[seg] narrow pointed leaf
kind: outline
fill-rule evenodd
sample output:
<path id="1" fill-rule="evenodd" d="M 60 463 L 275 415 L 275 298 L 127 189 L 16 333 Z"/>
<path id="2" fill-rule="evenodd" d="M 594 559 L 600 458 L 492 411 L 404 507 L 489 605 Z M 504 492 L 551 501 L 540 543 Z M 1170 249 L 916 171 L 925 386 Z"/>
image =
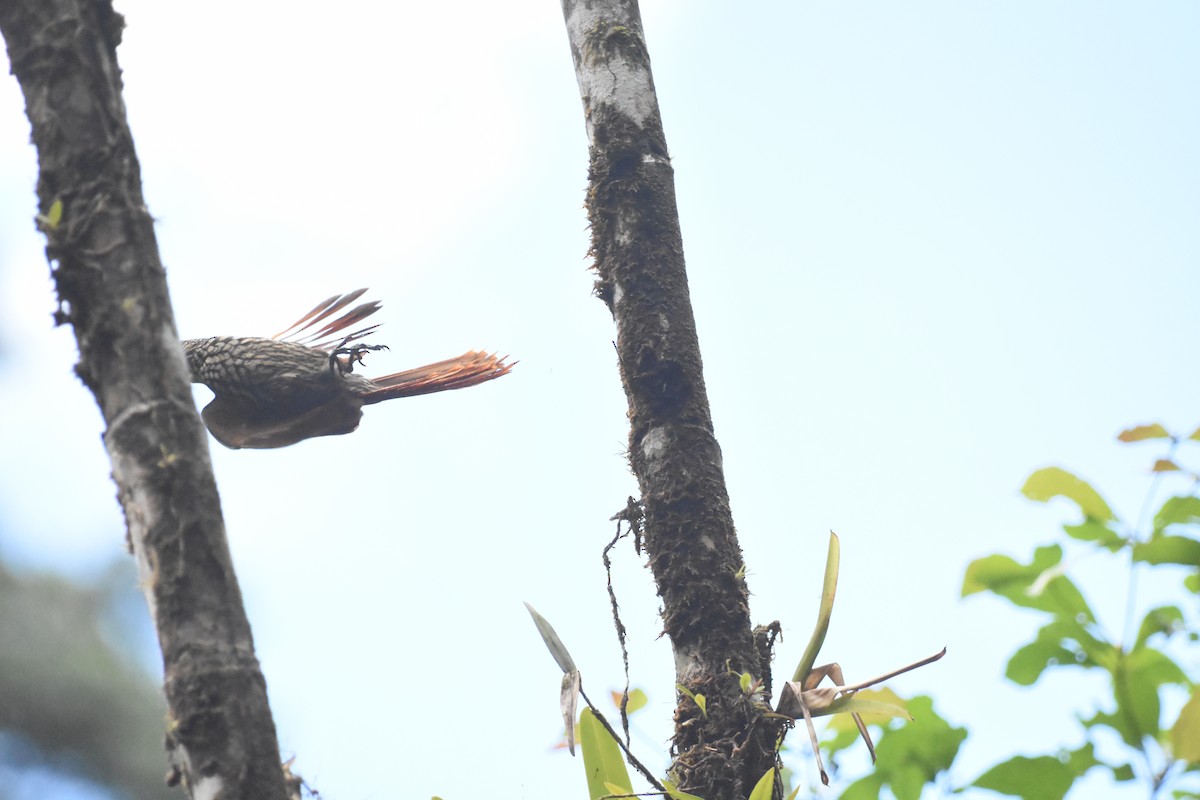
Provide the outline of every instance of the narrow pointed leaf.
<path id="1" fill-rule="evenodd" d="M 771 800 L 773 792 L 776 770 L 773 768 L 767 771 L 757 782 L 749 796 L 749 800 Z"/>
<path id="2" fill-rule="evenodd" d="M 840 542 L 835 533 L 831 531 L 830 536 L 821 598 L 816 626 L 803 654 L 793 674 L 792 681 L 803 681 L 812 670 L 827 633 L 832 613 L 836 592 L 840 560 Z"/>
<path id="3" fill-rule="evenodd" d="M 565 674 L 578 671 L 567 649 L 549 622 L 533 608 L 527 601 L 525 605 L 546 645 L 556 662 Z"/>

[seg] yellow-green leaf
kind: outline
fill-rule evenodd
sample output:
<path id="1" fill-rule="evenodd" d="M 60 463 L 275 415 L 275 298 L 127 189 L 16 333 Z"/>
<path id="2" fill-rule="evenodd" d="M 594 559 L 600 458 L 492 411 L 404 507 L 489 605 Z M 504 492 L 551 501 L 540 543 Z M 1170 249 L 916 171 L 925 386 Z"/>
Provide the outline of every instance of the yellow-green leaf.
<path id="1" fill-rule="evenodd" d="M 1141 425 L 1123 430 L 1117 437 L 1119 441 L 1129 443 L 1151 439 L 1166 438 L 1171 438 L 1169 433 L 1159 422 L 1147 425 Z"/>
<path id="2" fill-rule="evenodd" d="M 679 790 L 674 782 L 666 779 L 661 782 L 669 797 L 673 800 L 702 800 L 702 798 L 692 794 Z"/>
<path id="3" fill-rule="evenodd" d="M 772 768 L 767 771 L 758 781 L 749 796 L 749 800 L 770 800 L 772 796 L 776 769 Z"/>
<path id="4" fill-rule="evenodd" d="M 804 652 L 794 672 L 792 682 L 803 682 L 813 668 L 820 650 L 823 645 L 829 626 L 836 594 L 836 589 L 840 565 L 840 541 L 834 532 L 830 530 L 830 536 L 821 597 L 816 625 Z"/>
<path id="5" fill-rule="evenodd" d="M 1194 690 L 1191 697 L 1181 711 L 1179 717 L 1171 729 L 1170 734 L 1171 749 L 1175 757 L 1186 761 L 1192 764 L 1200 763 L 1200 688 Z"/>
<path id="6" fill-rule="evenodd" d="M 703 694 L 693 693 L 681 684 L 676 684 L 676 688 L 692 700 L 700 709 L 704 717 L 707 717 L 706 708 L 706 699 Z"/>
<path id="7" fill-rule="evenodd" d="M 60 225 L 63 215 L 63 204 L 61 199 L 55 199 L 51 204 L 46 214 L 36 214 L 36 221 L 43 230 L 56 230 Z"/>
<path id="8" fill-rule="evenodd" d="M 1152 468 L 1152 472 L 1158 472 L 1179 471 L 1181 468 L 1169 459 L 1157 459 Z"/>
<path id="9" fill-rule="evenodd" d="M 648 699 L 646 694 L 643 690 L 635 688 L 629 692 L 626 707 L 626 714 L 632 714 L 636 711 L 646 706 Z M 621 705 L 622 692 L 612 691 L 611 695 L 614 706 L 619 709 Z"/>
<path id="10" fill-rule="evenodd" d="M 616 741 L 596 718 L 590 708 L 585 707 L 580 714 L 579 735 L 590 800 L 599 800 L 612 794 L 632 794 L 632 785 L 620 750 Z M 614 791 L 609 787 L 615 787 L 620 791 Z"/>
<path id="11" fill-rule="evenodd" d="M 865 689 L 858 692 L 854 695 L 861 700 L 868 700 L 883 703 L 888 707 L 888 713 L 877 715 L 870 711 L 860 712 L 865 724 L 884 725 L 890 718 L 898 716 L 890 710 L 897 707 L 907 709 L 907 702 L 889 688 L 884 687 L 877 689 Z M 857 736 L 857 725 L 848 714 L 833 715 L 826 724 L 828 729 L 838 731 L 853 731 Z"/>
<path id="12" fill-rule="evenodd" d="M 857 713 L 861 715 L 867 714 L 883 718 L 900 717 L 911 720 L 910 715 L 905 707 L 887 702 L 865 698 L 861 698 L 856 695 L 842 695 L 832 701 L 826 710 L 813 710 L 813 717 L 834 714 L 842 714 Z"/>
<path id="13" fill-rule="evenodd" d="M 1062 496 L 1075 502 L 1081 509 L 1086 517 L 1104 521 L 1115 519 L 1115 515 L 1097 492 L 1086 482 L 1065 470 L 1055 467 L 1049 467 L 1038 470 L 1031 475 L 1022 488 L 1022 493 L 1031 500 L 1046 502 L 1055 497 Z"/>

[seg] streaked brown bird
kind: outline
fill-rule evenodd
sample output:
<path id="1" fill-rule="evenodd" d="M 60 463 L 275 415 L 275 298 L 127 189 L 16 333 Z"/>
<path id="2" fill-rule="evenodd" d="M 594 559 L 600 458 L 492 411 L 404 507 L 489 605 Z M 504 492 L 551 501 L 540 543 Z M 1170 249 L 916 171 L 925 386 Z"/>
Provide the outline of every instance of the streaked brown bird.
<path id="1" fill-rule="evenodd" d="M 367 291 L 363 289 L 329 298 L 274 337 L 215 337 L 182 341 L 194 383 L 206 384 L 216 396 L 201 412 L 207 428 L 218 441 L 229 448 L 279 448 L 310 438 L 354 432 L 361 419 L 363 406 L 392 399 L 473 386 L 506 375 L 514 365 L 492 354 L 472 350 L 458 357 L 369 380 L 353 371 L 367 351 L 387 349 L 385 346 L 354 343 L 378 329 L 379 324 L 345 333 L 349 329 L 381 308 L 380 301 L 365 302 L 335 317 Z M 332 320 L 313 330 L 332 316 Z"/>

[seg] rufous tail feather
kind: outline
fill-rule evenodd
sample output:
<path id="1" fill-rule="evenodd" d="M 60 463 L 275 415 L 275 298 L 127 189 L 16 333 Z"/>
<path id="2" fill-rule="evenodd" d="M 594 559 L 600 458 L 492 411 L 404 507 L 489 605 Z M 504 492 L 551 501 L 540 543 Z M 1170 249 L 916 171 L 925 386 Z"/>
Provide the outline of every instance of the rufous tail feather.
<path id="1" fill-rule="evenodd" d="M 460 356 L 370 380 L 376 388 L 360 394 L 365 405 L 395 398 L 413 396 L 473 386 L 499 377 L 509 372 L 516 363 L 505 363 L 505 357 L 478 351 L 470 351 Z"/>

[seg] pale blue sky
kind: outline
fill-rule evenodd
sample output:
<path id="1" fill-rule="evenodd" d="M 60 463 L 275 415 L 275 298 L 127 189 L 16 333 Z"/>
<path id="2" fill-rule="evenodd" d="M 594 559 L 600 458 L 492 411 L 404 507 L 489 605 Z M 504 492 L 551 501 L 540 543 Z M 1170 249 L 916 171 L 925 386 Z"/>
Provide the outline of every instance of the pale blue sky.
<path id="1" fill-rule="evenodd" d="M 957 777 L 965 781 L 1002 755 L 1076 744 L 1068 713 L 1080 703 L 1067 676 L 1034 693 L 1000 684 L 1004 657 L 1032 631 L 1032 620 L 985 601 L 957 601 L 963 569 L 972 558 L 1001 550 L 1024 558 L 1067 511 L 1029 505 L 1016 492 L 1031 470 L 1055 462 L 1087 476 L 1126 517 L 1138 512 L 1150 455 L 1112 442 L 1123 425 L 1156 419 L 1188 431 L 1200 423 L 1196 306 L 1200 294 L 1199 7 L 1192 3 L 722 3 L 645 2 L 643 13 L 677 184 L 691 285 L 713 410 L 758 620 L 784 622 L 777 672 L 789 674 L 812 624 L 827 529 L 843 535 L 843 576 L 827 652 L 854 680 L 950 646 L 947 660 L 895 682 L 901 692 L 933 691 L 942 714 L 972 729 Z M 385 303 L 382 352 L 367 361 L 380 374 L 484 346 L 521 360 L 510 377 L 477 389 L 370 408 L 358 433 L 271 452 L 213 451 L 228 527 L 285 750 L 323 796 L 360 800 L 404 795 L 464 798 L 499 784 L 502 796 L 538 800 L 584 793 L 581 765 L 548 750 L 557 732 L 557 673 L 520 604 L 527 599 L 556 624 L 595 693 L 622 681 L 598 555 L 634 482 L 622 459 L 627 431 L 607 312 L 590 294 L 585 213 L 586 138 L 560 11 L 556 3 L 342 4 L 336 14 L 283 2 L 205 4 L 204 9 L 126 0 L 128 27 L 121 51 L 127 104 L 182 335 L 272 334 L 324 296 L 368 284 Z M 53 297 L 32 216 L 35 164 L 15 80 L 0 83 L 0 554 L 24 564 L 84 574 L 121 555 L 124 537 L 92 399 L 72 376 L 73 338 L 49 326 Z M 669 735 L 674 677 L 648 574 L 622 551 L 615 580 L 632 638 L 633 681 L 651 694 L 639 747 L 651 762 Z M 1093 596 L 1104 612 L 1120 614 L 1123 595 Z"/>

